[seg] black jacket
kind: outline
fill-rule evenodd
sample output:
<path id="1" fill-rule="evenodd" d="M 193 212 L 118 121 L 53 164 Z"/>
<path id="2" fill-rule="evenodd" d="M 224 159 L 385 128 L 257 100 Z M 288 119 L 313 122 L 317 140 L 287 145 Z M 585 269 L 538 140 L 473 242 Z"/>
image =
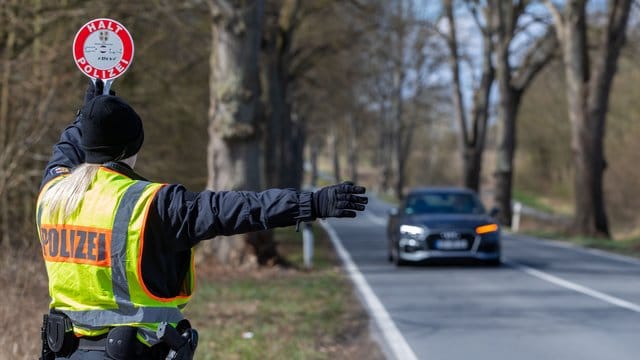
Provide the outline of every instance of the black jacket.
<path id="1" fill-rule="evenodd" d="M 190 249 L 200 241 L 210 239 L 218 235 L 228 235 L 293 225 L 300 221 L 309 221 L 314 219 L 311 206 L 312 192 L 301 192 L 291 189 L 272 189 L 261 192 L 235 191 L 214 192 L 210 191 L 193 192 L 178 184 L 171 184 L 159 189 L 150 208 L 145 229 L 145 239 L 142 260 L 142 275 L 146 285 L 154 295 L 162 297 L 172 297 L 179 293 L 190 264 Z M 84 162 L 84 154 L 79 144 L 82 135 L 79 126 L 81 116 L 64 130 L 58 143 L 54 145 L 52 157 L 46 167 L 41 187 L 56 177 L 68 172 Z M 109 168 L 133 179 L 145 180 L 124 163 L 113 162 L 105 164 Z"/>

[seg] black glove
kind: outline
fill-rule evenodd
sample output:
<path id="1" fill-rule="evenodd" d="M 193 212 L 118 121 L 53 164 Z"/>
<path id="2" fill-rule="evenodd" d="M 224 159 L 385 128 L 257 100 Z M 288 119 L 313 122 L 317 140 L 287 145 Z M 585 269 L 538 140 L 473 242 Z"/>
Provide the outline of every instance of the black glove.
<path id="1" fill-rule="evenodd" d="M 84 99 L 84 104 L 86 104 L 95 97 L 99 95 L 102 95 L 104 91 L 104 84 L 102 80 L 100 79 L 96 79 L 95 83 L 91 80 L 89 81 L 89 85 L 86 91 Z M 115 96 L 116 93 L 114 91 L 110 89 L 109 91 L 109 95 Z"/>
<path id="2" fill-rule="evenodd" d="M 369 199 L 365 196 L 357 196 L 353 194 L 364 194 L 366 190 L 364 187 L 355 185 L 351 182 L 346 182 L 322 188 L 313 193 L 312 200 L 312 208 L 314 216 L 318 218 L 335 217 L 356 217 L 356 210 L 361 211 L 365 209 L 364 203 L 366 205 Z"/>

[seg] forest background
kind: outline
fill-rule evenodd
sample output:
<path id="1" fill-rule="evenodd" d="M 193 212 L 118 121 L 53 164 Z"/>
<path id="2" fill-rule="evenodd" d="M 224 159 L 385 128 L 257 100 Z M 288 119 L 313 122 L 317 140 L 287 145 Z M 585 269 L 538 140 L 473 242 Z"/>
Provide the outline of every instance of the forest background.
<path id="1" fill-rule="evenodd" d="M 513 199 L 556 216 L 564 232 L 617 240 L 640 235 L 640 191 L 638 97 L 640 38 L 637 5 L 631 1 L 365 1 L 353 0 L 179 1 L 89 1 L 1 0 L 0 5 L 0 247 L 37 249 L 34 209 L 44 166 L 62 129 L 74 119 L 88 81 L 73 64 L 70 45 L 77 30 L 89 20 L 102 16 L 117 19 L 132 32 L 136 46 L 134 65 L 113 87 L 143 116 L 146 137 L 136 170 L 152 180 L 185 184 L 190 190 L 260 189 L 353 180 L 366 185 L 372 192 L 396 202 L 412 186 L 444 185 L 467 186 L 480 191 L 488 207 L 498 206 L 503 224 L 510 224 Z M 220 262 L 232 265 L 282 263 L 272 233 L 266 232 L 216 242 L 204 251 L 215 253 Z"/>

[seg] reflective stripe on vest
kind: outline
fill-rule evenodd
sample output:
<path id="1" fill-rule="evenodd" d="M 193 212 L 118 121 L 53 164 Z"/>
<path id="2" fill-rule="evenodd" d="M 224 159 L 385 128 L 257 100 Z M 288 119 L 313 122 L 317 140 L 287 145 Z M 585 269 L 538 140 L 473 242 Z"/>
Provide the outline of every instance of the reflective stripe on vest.
<path id="1" fill-rule="evenodd" d="M 161 321 L 176 323 L 184 318 L 180 310 L 191 297 L 193 282 L 193 267 L 186 280 L 187 293 L 172 299 L 160 299 L 149 293 L 143 282 L 137 259 L 141 256 L 145 217 L 153 198 L 162 185 L 129 179 L 108 169 L 100 168 L 92 185 L 96 187 L 90 196 L 86 194 L 81 208 L 85 213 L 76 212 L 70 221 L 56 225 L 55 216 L 43 216 L 43 205 L 38 201 L 38 224 L 50 281 L 50 292 L 52 299 L 52 307 L 70 317 L 74 325 L 74 331 L 80 335 L 94 336 L 107 332 L 109 327 L 120 325 L 134 325 L 139 327 L 139 338 L 150 345 L 158 342 L 155 331 Z M 65 246 L 65 255 L 74 254 L 74 245 L 87 253 L 83 259 L 60 258 Z M 98 291 L 98 295 L 92 296 L 71 287 L 77 283 L 98 287 L 87 291 Z M 79 245 L 78 235 L 85 232 L 87 245 Z M 95 218 L 86 214 L 87 210 L 96 212 Z M 115 214 L 109 215 L 103 211 L 112 211 L 115 205 Z M 55 185 L 43 187 L 43 193 Z M 92 261 L 84 260 L 90 256 Z"/>

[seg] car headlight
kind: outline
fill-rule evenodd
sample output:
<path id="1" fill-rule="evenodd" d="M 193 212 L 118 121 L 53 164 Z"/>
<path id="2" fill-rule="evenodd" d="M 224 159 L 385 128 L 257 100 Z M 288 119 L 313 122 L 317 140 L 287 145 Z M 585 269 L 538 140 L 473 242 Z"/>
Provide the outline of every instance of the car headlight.
<path id="1" fill-rule="evenodd" d="M 401 225 L 400 228 L 400 233 L 403 238 L 405 238 L 417 240 L 424 240 L 427 230 L 426 228 L 421 226 L 407 225 Z"/>

